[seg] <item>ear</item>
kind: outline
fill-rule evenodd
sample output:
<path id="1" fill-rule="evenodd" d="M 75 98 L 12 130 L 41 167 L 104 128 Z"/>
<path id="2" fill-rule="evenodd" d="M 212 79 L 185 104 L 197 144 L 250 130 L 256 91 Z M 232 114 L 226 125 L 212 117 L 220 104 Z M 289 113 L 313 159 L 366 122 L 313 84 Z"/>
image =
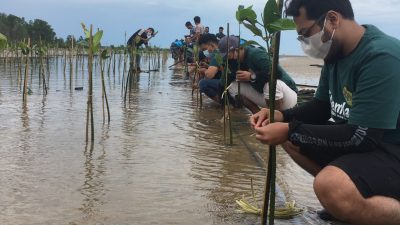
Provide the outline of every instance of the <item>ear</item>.
<path id="1" fill-rule="evenodd" d="M 342 19 L 342 15 L 335 11 L 331 10 L 327 12 L 326 20 L 326 24 L 327 28 L 332 29 L 330 30 L 336 29 L 340 26 L 340 22 Z"/>

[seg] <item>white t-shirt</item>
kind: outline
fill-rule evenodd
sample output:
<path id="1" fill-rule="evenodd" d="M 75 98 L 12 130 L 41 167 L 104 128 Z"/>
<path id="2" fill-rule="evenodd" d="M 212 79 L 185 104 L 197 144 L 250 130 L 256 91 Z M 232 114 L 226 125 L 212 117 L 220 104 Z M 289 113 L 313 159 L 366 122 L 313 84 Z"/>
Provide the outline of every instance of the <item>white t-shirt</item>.
<path id="1" fill-rule="evenodd" d="M 196 25 L 195 28 L 195 33 L 198 34 L 196 33 L 203 34 L 205 30 L 205 27 L 200 23 Z"/>

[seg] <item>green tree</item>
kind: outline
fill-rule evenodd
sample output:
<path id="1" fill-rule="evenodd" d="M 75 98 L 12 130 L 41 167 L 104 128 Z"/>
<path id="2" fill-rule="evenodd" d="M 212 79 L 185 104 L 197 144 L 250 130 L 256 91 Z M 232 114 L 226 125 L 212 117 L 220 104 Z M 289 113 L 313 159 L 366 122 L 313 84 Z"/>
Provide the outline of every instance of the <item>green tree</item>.
<path id="1" fill-rule="evenodd" d="M 16 16 L 11 14 L 9 15 L 2 14 L 0 17 L 0 32 L 7 36 L 10 41 L 18 42 L 22 40 L 28 36 L 26 24 L 26 22 L 24 18 L 20 18 Z"/>
<path id="2" fill-rule="evenodd" d="M 42 43 L 52 43 L 55 41 L 55 37 L 56 35 L 51 26 L 45 21 L 39 19 L 35 19 L 34 22 L 30 21 L 27 27 L 28 27 L 28 33 L 33 43 L 39 43 L 41 39 Z"/>

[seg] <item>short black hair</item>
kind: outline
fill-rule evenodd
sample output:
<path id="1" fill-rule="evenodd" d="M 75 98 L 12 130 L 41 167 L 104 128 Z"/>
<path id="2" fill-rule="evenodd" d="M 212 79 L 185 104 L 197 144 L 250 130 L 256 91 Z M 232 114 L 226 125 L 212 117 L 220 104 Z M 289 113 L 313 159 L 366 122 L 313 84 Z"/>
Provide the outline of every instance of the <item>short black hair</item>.
<path id="1" fill-rule="evenodd" d="M 192 26 L 191 22 L 189 21 L 188 20 L 185 24 L 186 28 L 188 26 Z"/>
<path id="2" fill-rule="evenodd" d="M 150 32 L 153 34 L 154 34 L 154 30 L 151 26 L 150 28 L 147 29 L 152 31 Z"/>
<path id="3" fill-rule="evenodd" d="M 220 27 L 218 28 L 223 30 L 225 28 L 222 27 Z"/>
<path id="4" fill-rule="evenodd" d="M 214 43 L 218 45 L 218 41 L 215 35 L 213 34 L 204 34 L 200 36 L 198 43 L 199 45 L 211 43 Z"/>
<path id="5" fill-rule="evenodd" d="M 332 10 L 339 13 L 346 19 L 354 20 L 354 13 L 351 4 L 349 0 L 292 0 L 286 0 L 285 4 L 286 12 L 287 16 L 295 16 L 293 17 L 299 16 L 301 7 L 305 7 L 307 19 L 313 20 L 317 20 L 329 11 Z"/>
<path id="6" fill-rule="evenodd" d="M 194 19 L 195 24 L 196 23 L 200 23 L 201 21 L 200 17 L 199 16 L 195 16 Z"/>

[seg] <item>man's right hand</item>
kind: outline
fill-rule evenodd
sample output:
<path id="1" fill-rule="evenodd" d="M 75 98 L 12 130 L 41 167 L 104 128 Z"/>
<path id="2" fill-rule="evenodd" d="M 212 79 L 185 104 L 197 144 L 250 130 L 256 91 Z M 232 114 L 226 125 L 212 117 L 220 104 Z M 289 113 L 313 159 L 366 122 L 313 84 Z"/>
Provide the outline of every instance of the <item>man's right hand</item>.
<path id="1" fill-rule="evenodd" d="M 250 119 L 251 126 L 254 128 L 258 128 L 266 125 L 270 123 L 269 119 L 270 117 L 270 110 L 267 108 L 262 108 L 259 112 L 251 116 Z M 279 111 L 275 110 L 274 115 L 275 122 L 283 122 L 283 114 Z"/>

